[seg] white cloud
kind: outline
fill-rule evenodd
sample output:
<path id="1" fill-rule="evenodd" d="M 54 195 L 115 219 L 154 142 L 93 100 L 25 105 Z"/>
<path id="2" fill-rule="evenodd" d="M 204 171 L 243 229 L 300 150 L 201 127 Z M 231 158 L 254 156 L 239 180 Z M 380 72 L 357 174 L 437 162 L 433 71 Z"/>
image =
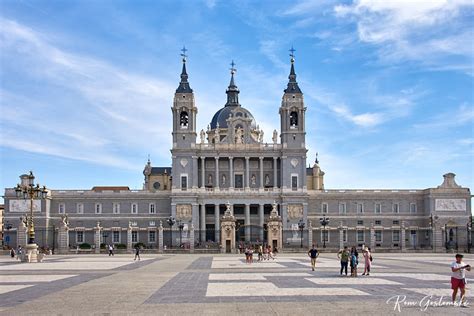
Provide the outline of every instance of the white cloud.
<path id="1" fill-rule="evenodd" d="M 342 19 L 351 19 L 356 22 L 358 37 L 360 41 L 380 46 L 379 56 L 380 60 L 396 61 L 413 60 L 429 66 L 434 66 L 442 64 L 446 67 L 446 63 L 453 64 L 451 69 L 458 70 L 459 65 L 445 59 L 451 55 L 464 57 L 462 71 L 472 74 L 472 23 L 466 20 L 465 8 L 472 7 L 474 3 L 470 0 L 447 1 L 443 0 L 400 0 L 394 1 L 360 0 L 348 5 L 335 5 L 334 10 L 336 16 Z"/>
<path id="2" fill-rule="evenodd" d="M 3 60 L 16 60 L 16 66 L 12 71 L 9 64 L 2 68 L 2 76 L 6 76 L 9 71 L 17 76 L 23 76 L 24 85 L 32 84 L 32 88 L 38 88 L 34 83 L 40 81 L 44 91 L 54 96 L 35 96 L 32 102 L 34 91 L 29 91 L 29 97 L 23 96 L 4 86 L 2 93 L 2 125 L 12 126 L 29 132 L 37 138 L 35 146 L 31 145 L 30 140 L 26 141 L 23 133 L 11 133 L 7 140 L 5 136 L 1 145 L 12 148 L 111 165 L 118 167 L 131 168 L 131 162 L 118 158 L 117 149 L 124 145 L 130 148 L 148 148 L 150 137 L 155 142 L 151 154 L 163 160 L 169 160 L 169 155 L 158 148 L 171 148 L 171 137 L 164 138 L 160 135 L 168 135 L 171 126 L 170 115 L 163 115 L 169 108 L 176 83 L 172 84 L 162 80 L 132 73 L 98 59 L 64 50 L 50 40 L 51 37 L 11 20 L 0 19 L 0 46 Z"/>
<path id="3" fill-rule="evenodd" d="M 425 129 L 430 130 L 461 126 L 467 124 L 471 124 L 471 126 L 474 126 L 474 108 L 472 105 L 464 103 L 455 109 L 451 109 L 428 119 L 424 122 L 413 125 L 416 129 Z"/>

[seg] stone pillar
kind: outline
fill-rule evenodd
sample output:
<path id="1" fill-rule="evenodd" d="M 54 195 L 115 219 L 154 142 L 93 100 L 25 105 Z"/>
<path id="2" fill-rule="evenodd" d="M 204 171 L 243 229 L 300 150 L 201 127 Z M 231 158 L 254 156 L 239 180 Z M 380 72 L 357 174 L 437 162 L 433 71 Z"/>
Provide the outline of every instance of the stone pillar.
<path id="1" fill-rule="evenodd" d="M 215 157 L 215 165 L 216 163 L 215 170 L 215 186 L 217 190 L 219 187 L 219 157 Z"/>
<path id="2" fill-rule="evenodd" d="M 236 253 L 235 236 L 235 218 L 231 212 L 230 204 L 228 201 L 226 205 L 226 210 L 224 215 L 221 220 L 221 253 Z"/>
<path id="3" fill-rule="evenodd" d="M 245 204 L 245 221 L 244 226 L 245 224 L 245 238 L 246 242 L 249 242 L 250 240 L 250 204 Z"/>
<path id="4" fill-rule="evenodd" d="M 163 253 L 164 244 L 163 235 L 163 227 L 161 219 L 159 224 L 158 231 L 158 242 L 159 252 L 162 253 Z"/>
<path id="5" fill-rule="evenodd" d="M 308 220 L 308 248 L 312 247 L 313 241 L 313 229 L 311 220 Z"/>
<path id="6" fill-rule="evenodd" d="M 273 171 L 274 175 L 273 184 L 273 188 L 276 189 L 277 187 L 277 182 L 278 184 L 277 178 L 278 180 L 277 167 L 277 159 L 279 158 L 275 157 L 273 159 Z"/>
<path id="7" fill-rule="evenodd" d="M 260 171 L 259 169 L 260 173 L 260 188 L 263 189 L 264 187 L 264 183 L 265 181 L 263 173 L 263 161 L 264 157 L 259 157 Z"/>
<path id="8" fill-rule="evenodd" d="M 372 223 L 370 229 L 370 246 L 372 253 L 375 249 L 375 232 L 374 223 Z"/>
<path id="9" fill-rule="evenodd" d="M 130 220 L 129 223 L 127 230 L 127 251 L 128 253 L 132 253 L 133 249 L 132 251 L 132 229 L 133 231 Z"/>
<path id="10" fill-rule="evenodd" d="M 277 206 L 278 205 L 274 202 L 272 206 L 272 209 L 267 226 L 268 227 L 267 236 L 268 244 L 272 246 L 272 248 L 278 247 L 278 250 L 281 251 L 282 249 L 282 221 L 281 216 L 278 215 Z"/>
<path id="11" fill-rule="evenodd" d="M 342 249 L 344 248 L 344 229 L 342 221 L 339 226 L 339 248 Z"/>
<path id="12" fill-rule="evenodd" d="M 69 229 L 68 225 L 64 224 L 63 224 L 59 226 L 58 235 L 58 249 L 60 254 L 67 254 L 69 251 Z"/>
<path id="13" fill-rule="evenodd" d="M 192 221 L 191 221 L 194 226 L 195 227 L 199 227 L 200 224 L 199 219 L 199 204 L 195 203 L 192 203 Z M 193 241 L 194 243 L 194 240 Z"/>
<path id="14" fill-rule="evenodd" d="M 219 204 L 215 204 L 214 208 L 215 220 L 215 240 L 216 242 L 220 242 L 220 208 Z"/>
<path id="15" fill-rule="evenodd" d="M 401 252 L 406 252 L 406 238 L 405 223 L 403 220 L 400 227 L 401 231 L 400 233 L 401 237 Z"/>
<path id="16" fill-rule="evenodd" d="M 205 188 L 205 182 L 206 184 L 205 179 L 205 157 L 201 157 L 201 188 Z"/>
<path id="17" fill-rule="evenodd" d="M 229 187 L 232 188 L 234 187 L 234 182 L 233 165 L 233 157 L 229 157 Z M 216 229 L 218 229 L 218 226 L 216 226 Z"/>
<path id="18" fill-rule="evenodd" d="M 250 185 L 249 172 L 249 157 L 245 157 L 245 188 L 248 189 Z"/>
<path id="19" fill-rule="evenodd" d="M 200 226 L 199 224 L 200 232 L 200 238 L 201 242 L 205 242 L 206 240 L 206 209 L 205 204 L 201 204 L 200 207 Z"/>
<path id="20" fill-rule="evenodd" d="M 96 227 L 94 227 L 94 236 L 95 248 L 95 252 L 96 254 L 100 254 L 101 235 L 102 227 L 100 226 L 100 222 L 98 221 L 96 225 Z"/>
<path id="21" fill-rule="evenodd" d="M 198 160 L 197 162 L 198 157 L 196 156 L 192 156 L 192 178 L 192 188 L 195 189 L 198 187 Z"/>
<path id="22" fill-rule="evenodd" d="M 193 223 L 191 223 L 191 227 L 189 232 L 190 238 L 190 253 L 194 253 L 194 247 L 195 241 L 194 243 L 195 237 L 195 231 Z"/>
<path id="23" fill-rule="evenodd" d="M 259 219 L 260 233 L 259 240 L 262 241 L 264 240 L 264 204 L 259 204 Z"/>
<path id="24" fill-rule="evenodd" d="M 17 247 L 22 245 L 23 249 L 27 243 L 27 228 L 25 224 L 21 218 L 19 225 L 17 229 Z"/>

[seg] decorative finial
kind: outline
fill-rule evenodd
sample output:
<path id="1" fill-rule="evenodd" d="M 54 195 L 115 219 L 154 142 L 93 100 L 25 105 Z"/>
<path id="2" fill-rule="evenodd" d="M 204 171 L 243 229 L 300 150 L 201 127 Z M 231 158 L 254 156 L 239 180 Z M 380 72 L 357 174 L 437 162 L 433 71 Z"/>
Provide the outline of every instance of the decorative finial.
<path id="1" fill-rule="evenodd" d="M 232 59 L 231 65 L 230 63 L 231 67 L 232 68 L 230 68 L 232 76 L 234 73 L 235 75 L 236 69 L 234 66 L 236 65 Z"/>
<path id="2" fill-rule="evenodd" d="M 181 48 L 182 54 L 179 54 L 184 58 L 182 59 L 184 64 L 186 61 L 187 56 L 186 53 L 188 51 L 185 47 L 184 45 L 182 49 Z"/>
<path id="3" fill-rule="evenodd" d="M 147 163 L 150 164 L 151 163 L 150 158 L 150 154 L 148 154 L 148 158 Z"/>
<path id="4" fill-rule="evenodd" d="M 319 164 L 318 156 L 318 152 L 316 152 L 316 156 L 315 161 L 316 164 Z"/>
<path id="5" fill-rule="evenodd" d="M 290 51 L 289 57 L 290 55 L 291 59 L 291 62 L 294 63 L 295 59 L 294 60 L 295 55 L 294 57 L 294 52 L 296 51 L 293 47 L 293 45 L 289 51 Z"/>

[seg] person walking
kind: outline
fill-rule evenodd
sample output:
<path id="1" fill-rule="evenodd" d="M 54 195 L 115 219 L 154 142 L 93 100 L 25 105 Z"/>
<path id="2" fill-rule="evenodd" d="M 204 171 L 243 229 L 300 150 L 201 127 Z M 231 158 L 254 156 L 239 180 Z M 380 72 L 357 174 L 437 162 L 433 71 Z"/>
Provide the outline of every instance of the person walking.
<path id="1" fill-rule="evenodd" d="M 348 264 L 350 259 L 350 253 L 347 246 L 344 246 L 344 249 L 340 250 L 337 255 L 340 260 L 341 266 L 340 273 L 341 277 L 343 275 L 343 271 L 345 271 L 345 275 L 347 276 L 348 272 L 347 273 L 348 268 Z"/>
<path id="2" fill-rule="evenodd" d="M 109 256 L 114 256 L 114 251 L 113 253 L 114 248 L 112 244 L 109 244 L 108 248 L 109 252 Z"/>
<path id="3" fill-rule="evenodd" d="M 371 264 L 372 258 L 370 248 L 366 247 L 363 250 L 363 254 L 365 262 L 364 263 L 364 271 L 362 275 L 370 275 Z"/>
<path id="4" fill-rule="evenodd" d="M 258 247 L 258 262 L 261 262 L 263 259 L 263 246 L 260 244 Z"/>
<path id="5" fill-rule="evenodd" d="M 139 262 L 141 260 L 140 255 L 140 248 L 141 247 L 137 246 L 135 248 L 135 253 L 134 262 L 138 257 Z"/>
<path id="6" fill-rule="evenodd" d="M 311 249 L 308 252 L 308 256 L 309 256 L 311 260 L 311 264 L 312 270 L 313 271 L 315 270 L 316 260 L 319 255 L 318 251 L 315 246 L 314 244 L 313 244 Z"/>
<path id="7" fill-rule="evenodd" d="M 14 259 L 15 257 L 15 250 L 12 248 L 11 247 L 10 254 L 11 258 Z"/>
<path id="8" fill-rule="evenodd" d="M 466 281 L 465 270 L 470 271 L 471 269 L 470 265 L 466 264 L 462 261 L 463 255 L 461 254 L 455 254 L 455 261 L 451 265 L 452 276 L 451 277 L 451 287 L 453 291 L 452 294 L 452 302 L 455 303 L 456 297 L 459 288 L 460 290 L 460 306 L 467 307 L 465 304 L 465 289 Z"/>

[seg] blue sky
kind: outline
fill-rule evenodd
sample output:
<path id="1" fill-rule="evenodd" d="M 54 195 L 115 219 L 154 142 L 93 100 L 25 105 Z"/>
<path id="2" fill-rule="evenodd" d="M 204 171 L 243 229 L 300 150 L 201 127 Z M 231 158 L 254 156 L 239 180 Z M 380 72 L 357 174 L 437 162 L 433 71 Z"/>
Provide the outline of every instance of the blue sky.
<path id="1" fill-rule="evenodd" d="M 33 169 L 39 182 L 53 189 L 88 189 L 95 185 L 123 185 L 141 189 L 143 181 L 142 171 L 149 154 L 154 166 L 169 166 L 171 162 L 171 107 L 181 68 L 180 50 L 184 44 L 188 49 L 188 73 L 198 109 L 198 130 L 207 126 L 215 112 L 226 103 L 225 90 L 229 82 L 229 64 L 233 59 L 237 65 L 236 83 L 240 90 L 240 103 L 251 111 L 269 143 L 273 129 L 279 129 L 278 111 L 289 71 L 288 48 L 295 46 L 297 80 L 304 94 L 307 108 L 307 131 L 308 163 L 313 163 L 316 151 L 325 173 L 326 188 L 427 188 L 439 185 L 445 172 L 456 172 L 458 184 L 473 188 L 474 100 L 473 92 L 474 62 L 473 26 L 474 14 L 472 1 L 217 1 L 2 1 L 0 13 L 0 103 L 0 145 L 1 163 L 0 188 L 13 187 L 21 174 Z"/>

